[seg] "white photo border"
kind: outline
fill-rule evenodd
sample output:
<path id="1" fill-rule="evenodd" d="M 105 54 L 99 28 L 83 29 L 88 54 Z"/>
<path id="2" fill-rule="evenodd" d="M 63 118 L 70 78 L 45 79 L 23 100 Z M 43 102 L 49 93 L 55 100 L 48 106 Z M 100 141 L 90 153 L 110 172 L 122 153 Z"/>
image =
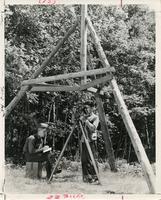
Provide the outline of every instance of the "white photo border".
<path id="1" fill-rule="evenodd" d="M 125 199 L 130 200 L 137 199 L 142 200 L 140 199 L 147 200 L 152 199 L 157 200 L 161 199 L 161 146 L 160 148 L 161 141 L 160 126 L 161 104 L 161 82 L 158 80 L 161 80 L 161 49 L 161 0 L 153 0 L 155 1 L 149 0 L 80 0 L 82 1 L 74 0 L 55 0 L 55 4 L 66 4 L 70 5 L 75 4 L 94 4 L 113 5 L 138 4 L 144 4 L 148 6 L 155 11 L 156 29 L 156 188 L 157 194 L 151 195 L 152 194 L 146 195 L 137 195 L 139 194 L 130 195 L 126 194 L 122 195 L 85 195 L 86 199 L 112 199 L 116 200 Z M 45 195 L 37 195 L 25 194 L 27 195 L 19 194 L 6 194 L 4 190 L 5 180 L 5 172 L 4 168 L 5 164 L 4 142 L 5 144 L 4 137 L 5 139 L 4 128 L 4 94 L 5 89 L 4 76 L 4 66 L 5 62 L 4 55 L 4 10 L 5 6 L 9 4 L 11 5 L 30 4 L 30 5 L 39 4 L 39 0 L 7 0 L 0 2 L 0 13 L 1 11 L 0 20 L 0 36 L 1 34 L 0 41 L 0 107 L 0 125 L 1 129 L 0 140 L 0 199 L 10 199 L 14 200 L 23 199 L 31 199 L 35 200 L 40 199 L 38 200 L 44 199 L 43 200 L 47 198 L 47 194 Z M 69 192 L 72 193 L 72 191 Z M 48 5 L 50 4 L 45 4 Z"/>

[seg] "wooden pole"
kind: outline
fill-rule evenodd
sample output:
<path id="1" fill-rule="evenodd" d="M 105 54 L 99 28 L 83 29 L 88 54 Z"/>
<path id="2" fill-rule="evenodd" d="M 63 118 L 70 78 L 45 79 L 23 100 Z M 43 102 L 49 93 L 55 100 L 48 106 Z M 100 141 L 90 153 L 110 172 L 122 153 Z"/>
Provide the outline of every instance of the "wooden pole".
<path id="1" fill-rule="evenodd" d="M 87 12 L 87 5 L 81 5 L 81 48 L 80 53 L 81 67 L 81 71 L 86 71 L 87 69 L 87 26 L 86 22 Z M 82 78 L 82 83 L 85 83 L 86 82 L 86 78 L 85 76 L 83 80 Z"/>
<path id="2" fill-rule="evenodd" d="M 143 171 L 150 191 L 151 193 L 155 193 L 155 176 L 149 161 L 144 149 L 144 148 L 138 134 L 136 129 L 133 123 L 126 106 L 124 101 L 122 97 L 119 89 L 115 79 L 114 78 L 111 82 L 111 86 L 113 90 L 113 93 L 119 109 L 121 115 L 125 125 L 130 137 L 132 143 L 136 153 L 138 159 L 142 166 Z"/>
<path id="3" fill-rule="evenodd" d="M 63 155 L 69 141 L 71 137 L 76 126 L 76 121 L 75 124 L 73 126 L 72 130 L 69 135 L 66 141 L 60 154 L 55 165 L 50 177 L 48 181 L 48 183 L 50 183 L 56 170 L 61 159 Z"/>
<path id="4" fill-rule="evenodd" d="M 135 150 L 135 152 L 140 163 L 141 163 L 144 174 L 145 177 L 150 191 L 151 193 L 155 193 L 155 176 L 153 172 L 152 168 L 146 154 L 143 146 L 140 139 L 138 134 L 132 121 L 125 104 L 117 84 L 115 80 L 113 79 L 110 83 L 112 89 L 115 97 L 115 99 L 119 107 L 120 113 L 122 117 L 126 127 L 132 143 Z M 100 42 L 92 24 L 92 23 L 88 17 L 87 22 L 88 26 L 91 32 L 92 37 L 99 55 L 99 57 L 104 67 L 110 67 L 105 54 L 101 46 Z"/>
<path id="5" fill-rule="evenodd" d="M 111 141 L 110 136 L 107 125 L 105 117 L 105 115 L 102 103 L 100 98 L 97 93 L 96 95 L 96 99 L 98 107 L 99 112 L 99 116 L 101 124 L 102 131 L 104 138 L 105 142 L 105 146 L 107 154 L 109 159 L 109 163 L 111 168 L 111 170 L 116 172 L 117 170 L 115 163 L 115 159 L 113 150 Z M 88 17 L 86 20 L 95 45 L 100 58 L 101 58 L 102 64 L 104 68 L 108 68 L 109 70 L 111 69 L 109 64 L 104 53 L 100 43 L 99 38 L 98 38 L 94 28 L 92 24 L 92 23 Z"/>
<path id="6" fill-rule="evenodd" d="M 41 83 L 46 84 L 43 82 L 47 82 L 61 80 L 65 79 L 76 78 L 86 76 L 91 76 L 95 74 L 101 74 L 110 73 L 111 71 L 113 72 L 115 71 L 114 68 L 111 68 L 110 70 L 106 68 L 99 68 L 101 69 L 97 69 L 85 71 L 75 72 L 73 73 L 61 74 L 53 76 L 43 77 L 37 78 L 35 79 L 25 80 L 22 82 L 22 86 L 29 85 L 37 84 Z"/>
<path id="7" fill-rule="evenodd" d="M 113 149 L 111 140 L 110 135 L 107 124 L 106 119 L 105 113 L 104 110 L 102 101 L 99 94 L 97 93 L 96 92 L 95 97 L 97 103 L 97 107 L 98 109 L 100 122 L 103 135 L 104 140 L 105 142 L 105 146 L 106 152 L 108 156 L 109 162 L 110 167 L 112 171 L 117 172 L 117 168 L 115 162 L 115 158 Z"/>
<path id="8" fill-rule="evenodd" d="M 94 169 L 95 171 L 100 184 L 101 184 L 101 183 L 98 171 L 94 158 L 91 148 L 88 141 L 86 137 L 86 135 L 84 131 L 83 127 L 80 121 L 79 120 L 79 124 L 84 138 L 88 151 L 93 164 Z"/>
<path id="9" fill-rule="evenodd" d="M 91 34 L 93 40 L 99 56 L 101 59 L 101 60 L 103 67 L 111 69 L 111 68 L 104 52 L 100 43 L 100 41 L 95 30 L 89 17 L 85 19 L 87 20 L 86 21 Z"/>
<path id="10" fill-rule="evenodd" d="M 31 78 L 35 78 L 39 76 L 40 74 L 46 67 L 49 63 L 53 57 L 58 51 L 64 43 L 68 38 L 75 30 L 78 24 L 78 21 L 76 21 L 74 25 L 69 29 L 63 38 L 59 41 L 57 45 L 52 51 L 46 59 L 42 64 L 39 69 L 35 71 L 35 72 L 31 77 Z M 21 89 L 15 97 L 6 108 L 5 111 L 5 117 L 7 117 L 14 108 L 25 94 L 27 90 L 31 89 L 30 88 L 29 86 L 25 86 L 25 88 L 24 86 L 22 91 Z"/>
<path id="11" fill-rule="evenodd" d="M 86 22 L 87 12 L 87 5 L 81 5 L 81 42 L 80 55 L 81 67 L 81 71 L 86 71 L 87 69 L 87 26 Z M 87 78 L 88 77 L 84 76 L 84 79 L 81 80 L 81 84 L 85 84 L 87 80 Z M 80 140 L 80 146 L 82 150 L 82 143 Z M 80 151 L 81 156 L 82 158 L 82 151 Z"/>

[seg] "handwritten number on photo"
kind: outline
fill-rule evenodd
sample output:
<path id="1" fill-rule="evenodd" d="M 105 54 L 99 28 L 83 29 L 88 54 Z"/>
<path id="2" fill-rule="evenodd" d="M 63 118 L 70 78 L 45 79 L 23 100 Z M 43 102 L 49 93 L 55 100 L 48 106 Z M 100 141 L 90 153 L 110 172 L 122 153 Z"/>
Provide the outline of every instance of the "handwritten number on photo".
<path id="1" fill-rule="evenodd" d="M 56 0 L 39 0 L 39 4 L 56 4 Z"/>

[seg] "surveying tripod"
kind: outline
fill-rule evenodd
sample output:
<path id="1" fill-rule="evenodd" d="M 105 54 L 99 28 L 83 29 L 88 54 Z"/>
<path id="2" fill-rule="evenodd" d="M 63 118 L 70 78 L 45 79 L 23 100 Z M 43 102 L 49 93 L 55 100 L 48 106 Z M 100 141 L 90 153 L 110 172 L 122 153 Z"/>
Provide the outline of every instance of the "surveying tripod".
<path id="1" fill-rule="evenodd" d="M 89 153 L 90 157 L 91 160 L 95 171 L 100 185 L 101 183 L 97 167 L 95 161 L 90 145 L 88 140 L 86 136 L 86 131 L 83 127 L 82 123 L 80 119 L 76 120 L 75 121 L 73 127 L 69 135 L 68 136 L 63 148 L 59 156 L 53 169 L 50 177 L 48 181 L 48 183 L 50 183 L 53 177 L 54 173 L 55 173 L 61 159 L 65 150 L 70 139 L 78 123 L 78 128 L 79 126 L 82 133 L 82 136 L 84 139 L 87 149 Z"/>

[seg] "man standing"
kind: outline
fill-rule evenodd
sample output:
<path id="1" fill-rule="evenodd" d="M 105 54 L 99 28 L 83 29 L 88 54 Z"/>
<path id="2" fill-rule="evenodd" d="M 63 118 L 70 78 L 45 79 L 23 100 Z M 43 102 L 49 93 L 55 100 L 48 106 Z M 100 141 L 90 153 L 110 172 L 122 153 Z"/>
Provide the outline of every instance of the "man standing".
<path id="1" fill-rule="evenodd" d="M 44 146 L 44 139 L 46 138 L 47 134 L 47 132 L 48 124 L 44 123 L 41 123 L 36 134 L 30 135 L 26 140 L 25 144 L 23 148 L 23 153 L 24 151 L 26 161 L 29 162 L 42 162 L 46 161 L 46 165 L 47 179 L 49 179 L 51 174 L 52 166 L 49 160 L 50 151 L 48 151 L 44 153 L 48 148 L 49 150 L 49 146 Z"/>
<path id="2" fill-rule="evenodd" d="M 99 123 L 99 119 L 98 115 L 94 114 L 94 106 L 93 102 L 89 101 L 85 103 L 84 112 L 84 114 L 80 119 L 84 125 L 84 129 L 86 134 L 86 137 L 90 145 L 94 158 L 96 158 L 96 149 L 95 142 L 97 139 L 97 128 Z M 94 182 L 98 182 L 98 178 L 95 171 L 93 164 L 91 159 L 87 148 L 83 136 L 82 138 L 82 148 L 81 160 L 82 164 L 83 180 L 84 182 L 88 182 L 90 183 Z M 96 160 L 95 161 L 96 163 Z M 97 166 L 97 163 L 96 164 Z"/>

